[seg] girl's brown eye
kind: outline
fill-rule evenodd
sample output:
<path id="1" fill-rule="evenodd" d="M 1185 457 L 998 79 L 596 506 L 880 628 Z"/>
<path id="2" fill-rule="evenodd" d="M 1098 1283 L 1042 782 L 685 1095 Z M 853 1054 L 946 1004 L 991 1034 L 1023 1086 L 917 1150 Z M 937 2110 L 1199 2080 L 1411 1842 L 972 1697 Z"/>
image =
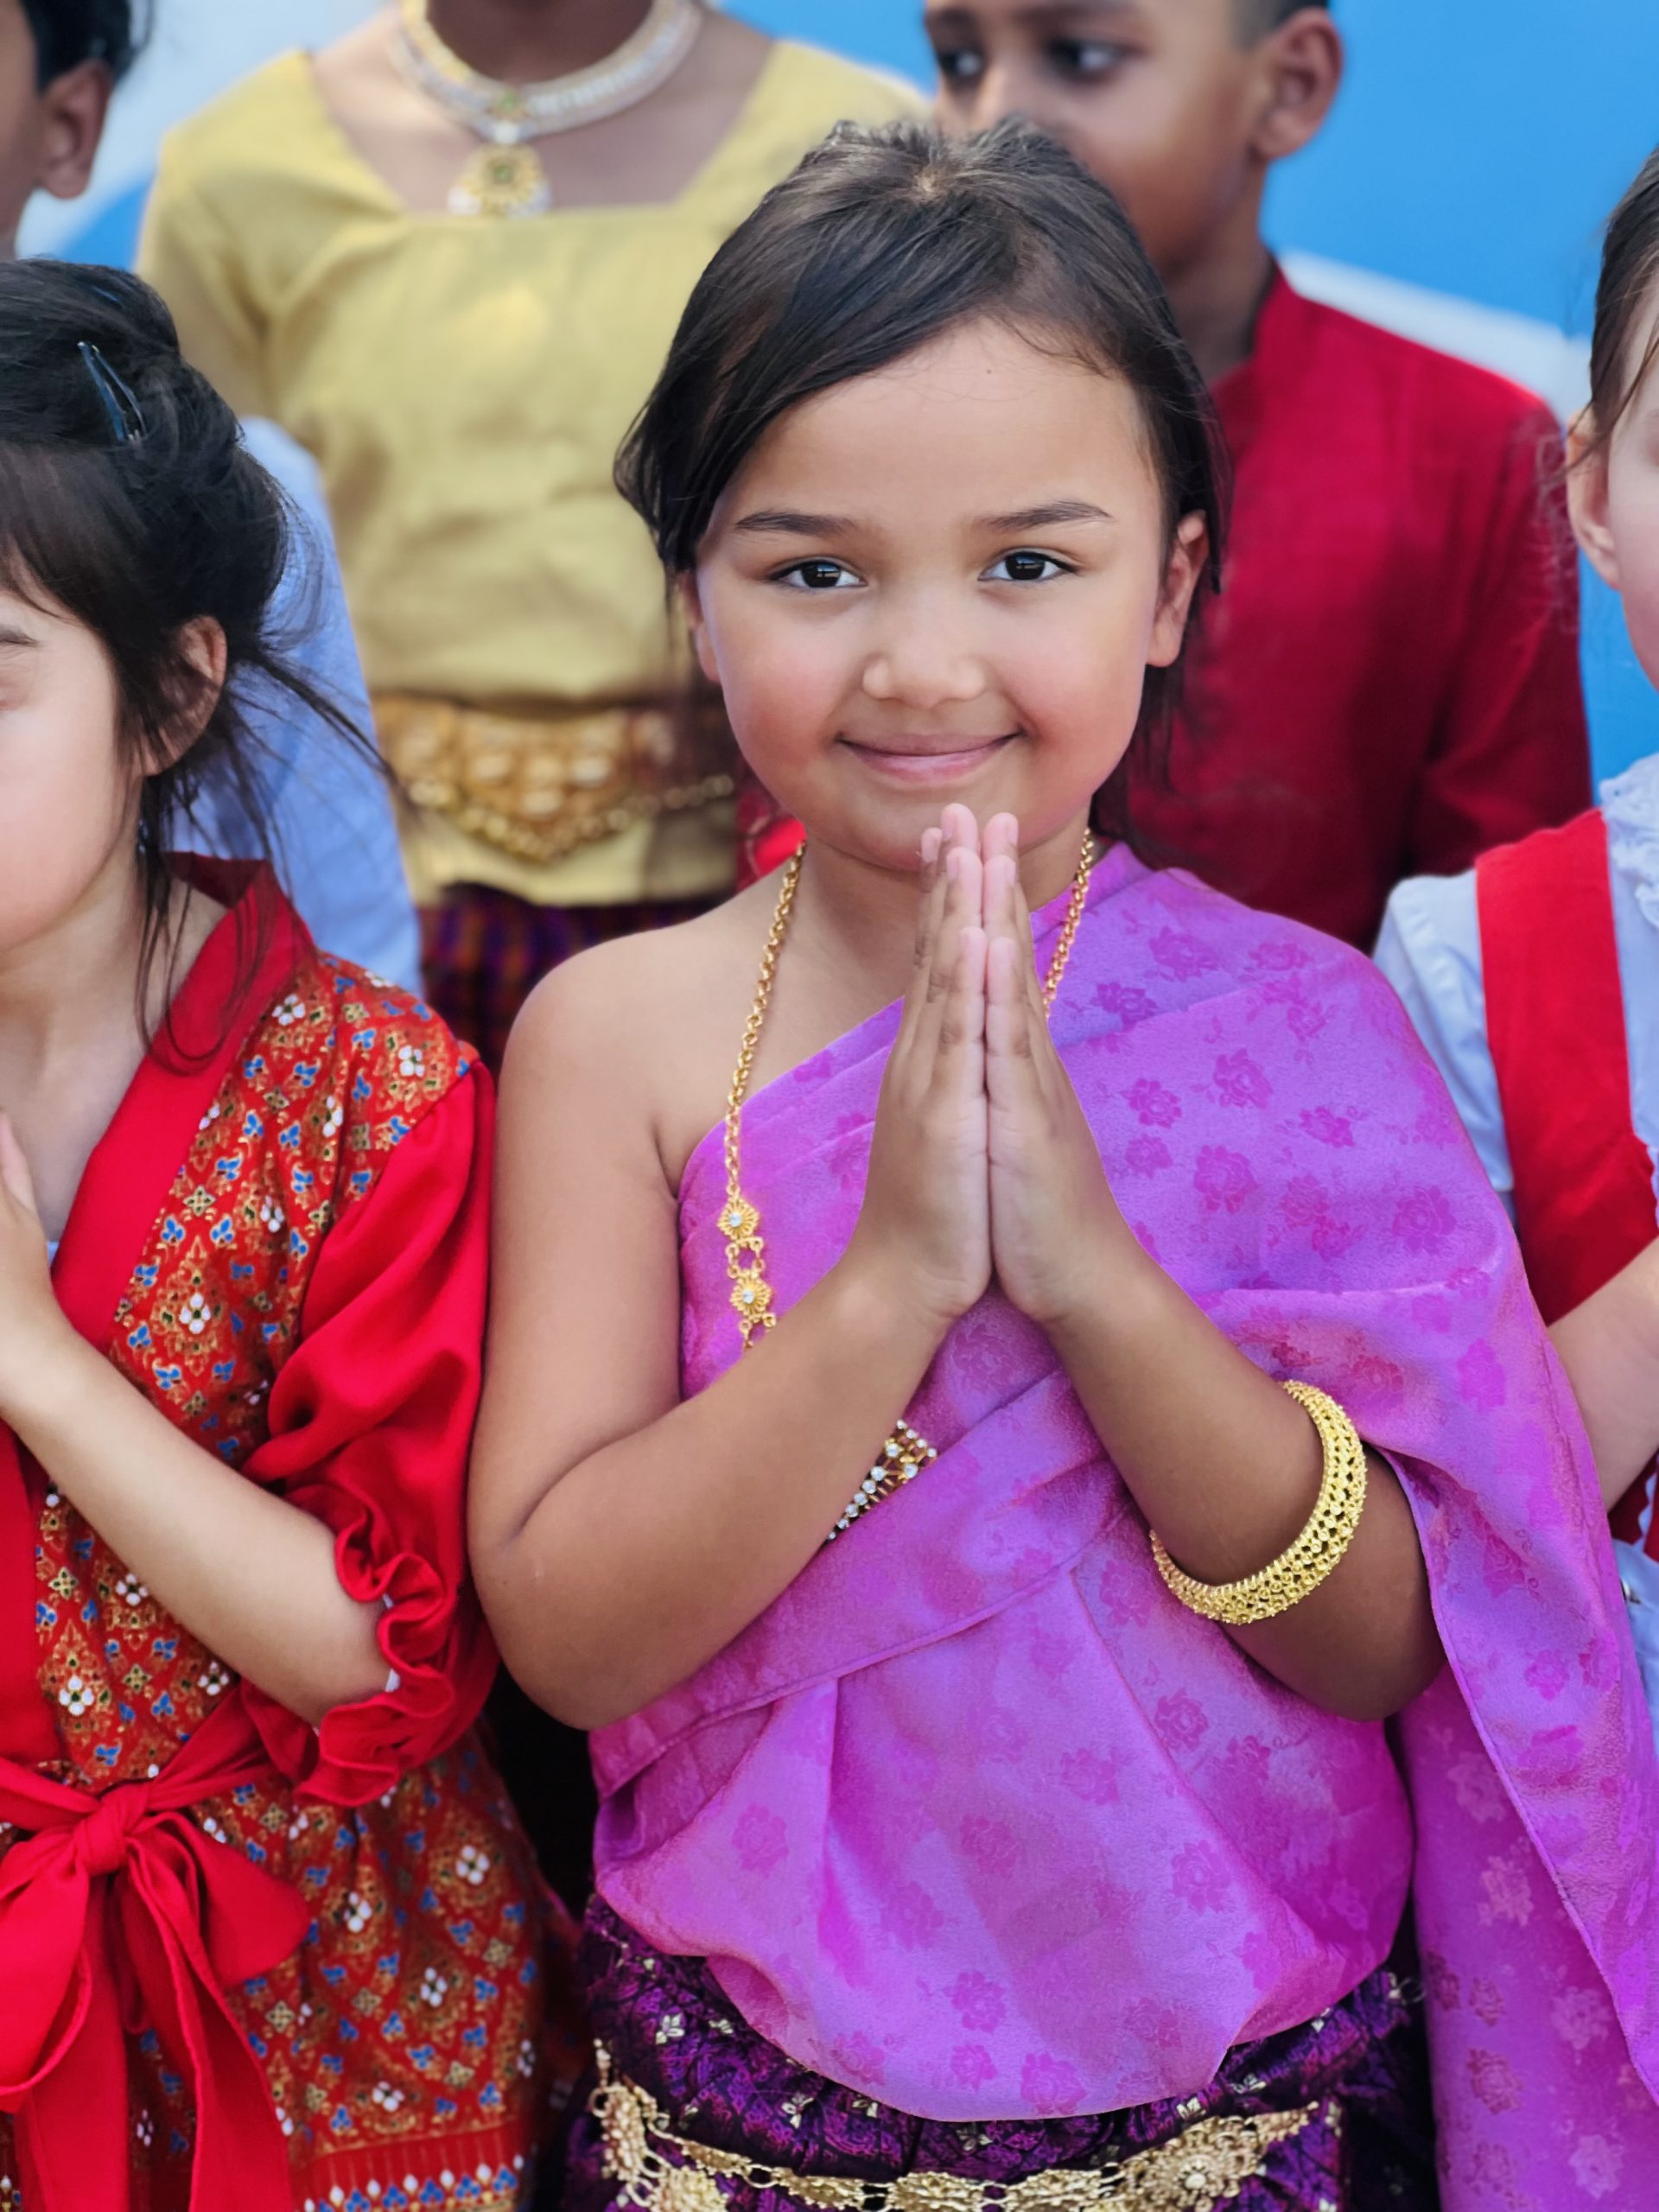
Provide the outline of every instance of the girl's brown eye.
<path id="1" fill-rule="evenodd" d="M 1013 582 L 1018 583 L 1034 583 L 1046 581 L 1051 574 L 1057 575 L 1069 573 L 1064 564 L 1052 556 L 1029 550 L 1017 550 L 1001 556 L 987 573 L 990 580 Z"/>

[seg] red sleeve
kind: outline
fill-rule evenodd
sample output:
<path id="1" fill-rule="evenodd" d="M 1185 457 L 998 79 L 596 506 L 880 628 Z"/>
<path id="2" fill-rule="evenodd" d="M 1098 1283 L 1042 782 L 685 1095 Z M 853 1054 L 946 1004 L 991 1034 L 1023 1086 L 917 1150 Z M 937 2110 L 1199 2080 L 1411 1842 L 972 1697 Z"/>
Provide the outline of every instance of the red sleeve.
<path id="1" fill-rule="evenodd" d="M 437 1103 L 391 1152 L 368 1195 L 344 1209 L 323 1240 L 302 1310 L 299 1340 L 272 1387 L 270 1434 L 246 1470 L 335 1531 L 339 1579 L 353 1599 L 385 1606 L 378 1637 L 394 1685 L 370 1700 L 332 1710 L 315 1730 L 245 1681 L 242 1694 L 272 1758 L 309 1796 L 346 1805 L 366 1802 L 455 1741 L 474 1720 L 492 1681 L 496 1657 L 467 1577 L 465 1499 L 468 1452 L 480 1391 L 486 1305 L 492 1097 L 486 1077 L 476 1067 Z"/>
<path id="2" fill-rule="evenodd" d="M 1546 409 L 1529 409 L 1514 425 L 1492 505 L 1481 535 L 1466 548 L 1475 582 L 1443 722 L 1417 791 L 1404 873 L 1451 874 L 1465 871 L 1484 850 L 1567 822 L 1591 804 L 1589 743 L 1579 656 L 1579 594 L 1577 570 L 1559 475 L 1561 456 L 1560 431 Z M 1454 512 L 1445 518 L 1448 531 L 1459 527 Z"/>

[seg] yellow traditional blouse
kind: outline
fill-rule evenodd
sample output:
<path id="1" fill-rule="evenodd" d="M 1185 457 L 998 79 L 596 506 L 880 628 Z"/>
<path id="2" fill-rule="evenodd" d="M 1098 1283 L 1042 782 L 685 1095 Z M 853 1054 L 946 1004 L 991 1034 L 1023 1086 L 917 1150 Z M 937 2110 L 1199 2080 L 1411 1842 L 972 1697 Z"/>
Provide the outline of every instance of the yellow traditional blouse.
<path id="1" fill-rule="evenodd" d="M 511 221 L 411 212 L 353 146 L 324 104 L 308 54 L 279 57 L 178 128 L 165 143 L 140 263 L 175 313 L 186 352 L 242 413 L 275 418 L 316 457 L 330 500 L 360 647 L 385 738 L 395 714 L 400 742 L 447 759 L 456 706 L 500 717 L 491 757 L 474 756 L 471 807 L 439 799 L 409 811 L 404 853 L 417 899 L 430 902 L 450 883 L 477 881 L 556 906 L 698 897 L 728 887 L 733 862 L 729 804 L 700 804 L 623 828 L 554 859 L 522 825 L 556 814 L 565 785 L 596 804 L 612 780 L 671 752 L 661 715 L 610 711 L 655 708 L 683 685 L 684 667 L 649 537 L 612 487 L 614 451 L 654 380 L 690 291 L 717 245 L 839 118 L 878 122 L 918 109 L 909 88 L 808 47 L 777 41 L 728 137 L 677 199 L 663 204 L 569 207 Z M 548 721 L 575 726 L 580 758 L 560 766 L 537 756 Z M 512 794 L 493 815 L 488 778 Z"/>

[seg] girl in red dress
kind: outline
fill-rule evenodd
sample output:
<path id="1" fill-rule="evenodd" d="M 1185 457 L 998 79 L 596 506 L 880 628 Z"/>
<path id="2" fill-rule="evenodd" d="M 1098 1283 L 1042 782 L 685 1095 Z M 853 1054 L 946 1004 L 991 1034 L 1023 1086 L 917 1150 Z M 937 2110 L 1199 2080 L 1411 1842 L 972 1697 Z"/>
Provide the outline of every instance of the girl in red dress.
<path id="1" fill-rule="evenodd" d="M 315 949 L 265 868 L 168 858 L 207 767 L 236 774 L 247 687 L 293 681 L 265 632 L 288 534 L 279 494 L 240 448 L 232 412 L 181 359 L 165 308 L 134 279 L 37 263 L 0 268 L 0 2206 L 57 2212 L 292 2212 L 322 2205 L 507 2208 L 524 2202 L 550 2085 L 544 1979 L 557 1923 L 473 1728 L 494 1662 L 465 1576 L 463 1473 L 480 1373 L 491 1094 L 470 1055 L 422 1004 Z"/>

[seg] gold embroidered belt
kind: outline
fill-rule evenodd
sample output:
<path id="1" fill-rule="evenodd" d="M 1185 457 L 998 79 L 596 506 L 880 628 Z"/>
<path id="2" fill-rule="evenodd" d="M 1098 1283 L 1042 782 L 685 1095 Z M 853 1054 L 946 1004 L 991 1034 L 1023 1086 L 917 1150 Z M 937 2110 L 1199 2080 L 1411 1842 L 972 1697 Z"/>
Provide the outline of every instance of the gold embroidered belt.
<path id="1" fill-rule="evenodd" d="M 1321 2112 L 1334 2126 L 1338 2115 L 1318 2104 L 1246 2118 L 1215 2116 L 1196 2121 L 1172 2140 L 1098 2169 L 1056 2169 L 1014 2183 L 980 2182 L 937 2171 L 914 2172 L 891 2182 L 804 2175 L 715 2149 L 671 2132 L 661 2109 L 648 2094 L 614 2071 L 608 2050 L 596 2045 L 597 2082 L 588 2107 L 602 2132 L 604 2174 L 617 2185 L 620 2201 L 643 2212 L 729 2212 L 723 2179 L 753 2190 L 771 2192 L 808 2212 L 1090 2212 L 1109 2206 L 1116 2212 L 1210 2212 L 1235 2200 L 1243 2183 L 1262 2172 L 1269 2151 L 1302 2132 Z"/>
<path id="2" fill-rule="evenodd" d="M 470 835 L 527 862 L 546 865 L 646 820 L 705 807 L 733 795 L 737 755 L 718 701 L 534 715 L 490 712 L 435 697 L 382 693 L 373 702 L 380 752 L 414 805 L 442 814 Z"/>

